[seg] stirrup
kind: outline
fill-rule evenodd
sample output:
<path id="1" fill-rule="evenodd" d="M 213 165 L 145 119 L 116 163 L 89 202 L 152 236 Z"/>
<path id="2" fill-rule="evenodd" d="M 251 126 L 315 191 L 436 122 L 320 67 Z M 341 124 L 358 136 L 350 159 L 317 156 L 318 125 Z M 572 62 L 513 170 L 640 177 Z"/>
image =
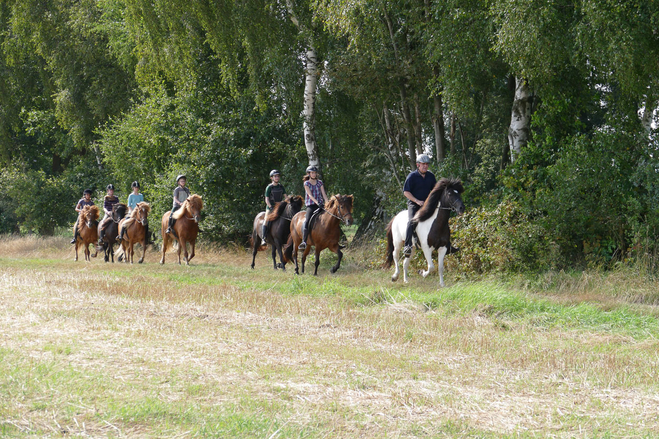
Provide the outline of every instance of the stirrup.
<path id="1" fill-rule="evenodd" d="M 170 227 L 168 227 L 165 232 L 167 234 L 172 233 L 172 228 Z"/>
<path id="2" fill-rule="evenodd" d="M 265 238 L 262 238 L 261 242 L 261 246 L 267 245 L 267 242 Z"/>
<path id="3" fill-rule="evenodd" d="M 299 250 L 305 250 L 307 245 L 305 241 L 302 241 L 298 247 Z"/>
<path id="4" fill-rule="evenodd" d="M 403 248 L 403 256 L 408 257 L 410 257 L 412 252 L 412 246 L 408 245 Z"/>
<path id="5" fill-rule="evenodd" d="M 70 245 L 71 243 L 72 245 L 76 243 L 77 239 L 78 238 L 74 238 L 70 241 Z"/>

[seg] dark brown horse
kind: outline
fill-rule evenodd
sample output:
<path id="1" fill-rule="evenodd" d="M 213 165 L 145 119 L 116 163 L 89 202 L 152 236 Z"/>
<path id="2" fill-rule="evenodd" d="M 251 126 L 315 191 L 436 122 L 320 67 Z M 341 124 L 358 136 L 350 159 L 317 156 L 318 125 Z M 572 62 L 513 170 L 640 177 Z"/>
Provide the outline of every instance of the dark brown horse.
<path id="1" fill-rule="evenodd" d="M 313 244 L 315 248 L 315 269 L 314 274 L 316 276 L 320 260 L 318 255 L 326 248 L 338 254 L 338 261 L 330 270 L 332 274 L 339 269 L 342 257 L 341 247 L 339 243 L 341 222 L 351 226 L 353 222 L 352 212 L 353 206 L 353 195 L 335 195 L 330 198 L 323 211 L 313 221 L 307 240 L 307 244 L 302 257 L 302 273 L 304 273 L 305 262 Z M 291 222 L 291 233 L 284 251 L 285 261 L 294 260 L 296 266 L 295 273 L 299 275 L 298 264 L 298 247 L 302 240 L 302 229 L 306 216 L 306 211 L 296 213 Z"/>
<path id="2" fill-rule="evenodd" d="M 93 206 L 85 206 L 79 214 L 78 225 L 78 233 L 75 245 L 75 261 L 78 261 L 78 251 L 79 247 L 84 247 L 85 261 L 90 261 L 90 256 L 95 257 L 96 253 L 94 255 L 90 255 L 89 244 L 96 243 L 98 240 L 98 235 L 97 226 L 99 215 L 99 210 L 97 206 L 91 205 Z"/>
<path id="3" fill-rule="evenodd" d="M 117 253 L 120 262 L 124 258 L 126 263 L 130 262 L 132 264 L 134 261 L 134 246 L 137 242 L 142 245 L 143 253 L 138 263 L 142 263 L 145 257 L 147 246 L 147 239 L 146 228 L 148 219 L 148 215 L 151 209 L 150 205 L 145 202 L 139 202 L 128 217 L 123 219 L 119 225 L 119 233 L 125 228 L 124 235 Z"/>
<path id="4" fill-rule="evenodd" d="M 117 240 L 119 225 L 120 221 L 126 216 L 127 208 L 126 204 L 118 203 L 113 206 L 111 220 L 106 227 L 102 246 L 98 246 L 96 250 L 104 252 L 104 261 L 107 262 L 111 261 L 114 262 L 114 246 Z M 99 229 L 98 232 L 100 237 L 100 230 L 101 224 L 98 224 Z"/>
<path id="5" fill-rule="evenodd" d="M 290 223 L 293 216 L 300 211 L 303 203 L 303 198 L 297 195 L 293 195 L 288 197 L 283 201 L 275 204 L 274 208 L 269 213 L 267 219 L 269 225 L 266 240 L 271 246 L 273 265 L 274 269 L 278 268 L 276 261 L 276 255 L 278 252 L 281 263 L 278 266 L 285 271 L 285 261 L 281 250 L 287 241 L 290 234 Z M 265 250 L 266 246 L 261 246 L 263 220 L 265 216 L 266 212 L 261 212 L 254 218 L 252 238 L 253 258 L 251 268 L 255 268 L 255 261 L 256 255 L 259 250 Z"/>
<path id="6" fill-rule="evenodd" d="M 160 263 L 164 265 L 166 252 L 172 245 L 175 240 L 178 244 L 178 263 L 181 264 L 181 250 L 184 250 L 184 259 L 187 266 L 195 254 L 195 246 L 199 228 L 200 213 L 203 208 L 203 203 L 201 195 L 192 194 L 173 215 L 176 221 L 173 227 L 175 234 L 171 233 L 166 233 L 171 212 L 166 212 L 162 218 L 162 255 Z M 188 257 L 187 243 L 190 243 L 191 252 Z"/>

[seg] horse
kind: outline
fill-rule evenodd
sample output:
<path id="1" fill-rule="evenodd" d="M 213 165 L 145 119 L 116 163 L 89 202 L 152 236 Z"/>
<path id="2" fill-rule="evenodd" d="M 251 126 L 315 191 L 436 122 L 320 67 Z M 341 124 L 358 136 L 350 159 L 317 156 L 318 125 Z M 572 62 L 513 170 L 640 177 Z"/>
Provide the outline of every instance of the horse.
<path id="1" fill-rule="evenodd" d="M 151 209 L 150 205 L 145 202 L 139 202 L 128 217 L 123 219 L 119 225 L 119 233 L 125 228 L 125 233 L 116 254 L 120 262 L 124 258 L 126 263 L 134 263 L 134 244 L 140 243 L 144 252 L 137 263 L 142 263 L 145 257 L 147 246 L 147 239 L 146 228 L 148 219 L 148 215 Z"/>
<path id="2" fill-rule="evenodd" d="M 94 205 L 90 206 L 86 206 L 80 211 L 78 221 L 78 233 L 75 245 L 75 257 L 74 261 L 78 261 L 78 250 L 81 245 L 84 248 L 85 260 L 90 262 L 90 255 L 89 244 L 96 243 L 98 240 L 97 224 L 99 216 L 99 210 L 97 206 Z M 95 252 L 91 257 L 95 257 L 97 252 Z"/>
<path id="3" fill-rule="evenodd" d="M 97 246 L 97 251 L 103 250 L 104 254 L 104 261 L 109 262 L 111 257 L 112 263 L 114 263 L 114 246 L 117 241 L 118 231 L 119 227 L 118 226 L 121 220 L 125 217 L 127 209 L 127 204 L 118 203 L 113 206 L 111 221 L 106 227 L 102 246 Z M 98 233 L 100 237 L 100 230 L 101 224 L 100 223 Z"/>
<path id="4" fill-rule="evenodd" d="M 166 232 L 171 211 L 167 212 L 163 215 L 161 224 L 162 228 L 161 232 L 163 241 L 162 248 L 162 257 L 159 264 L 164 264 L 166 252 L 172 245 L 175 240 L 178 244 L 178 263 L 181 264 L 181 250 L 184 249 L 184 259 L 187 266 L 195 254 L 195 246 L 199 228 L 200 213 L 203 208 L 203 204 L 202 197 L 195 193 L 187 198 L 182 205 L 173 215 L 176 221 L 173 227 L 173 233 L 167 234 Z M 188 258 L 187 242 L 191 244 L 191 252 Z"/>
<path id="5" fill-rule="evenodd" d="M 438 181 L 421 208 L 412 219 L 417 223 L 416 232 L 418 239 L 428 265 L 428 270 L 420 272 L 425 279 L 434 269 L 432 254 L 434 248 L 438 250 L 438 269 L 440 288 L 445 286 L 443 277 L 444 257 L 449 249 L 456 250 L 451 247 L 449 221 L 450 212 L 453 211 L 460 215 L 464 213 L 465 207 L 460 195 L 464 192 L 462 182 L 458 179 L 451 179 L 443 178 Z M 395 271 L 391 278 L 394 283 L 399 277 L 399 251 L 403 247 L 408 223 L 408 211 L 404 210 L 396 215 L 387 226 L 387 259 L 383 267 L 388 268 L 395 262 Z M 406 257 L 403 265 L 404 271 L 404 282 L 408 283 L 408 267 L 414 252 L 414 248 L 410 256 Z"/>
<path id="6" fill-rule="evenodd" d="M 339 269 L 343 254 L 339 243 L 341 222 L 351 226 L 353 222 L 352 212 L 353 208 L 353 195 L 335 195 L 330 198 L 326 206 L 316 218 L 312 220 L 311 229 L 308 235 L 307 244 L 302 257 L 302 273 L 304 273 L 305 262 L 313 244 L 315 248 L 315 268 L 314 275 L 316 275 L 320 261 L 319 256 L 322 250 L 327 248 L 338 254 L 338 262 L 330 269 L 331 273 L 335 273 Z M 298 258 L 298 248 L 303 236 L 302 228 L 306 217 L 306 211 L 300 211 L 293 217 L 290 227 L 291 232 L 284 250 L 285 263 L 294 259 L 296 265 L 295 273 L 299 275 Z"/>
<path id="7" fill-rule="evenodd" d="M 275 270 L 280 266 L 285 272 L 285 263 L 282 251 L 283 247 L 287 241 L 290 234 L 290 222 L 293 216 L 300 211 L 303 204 L 303 198 L 298 195 L 292 195 L 275 205 L 267 217 L 269 228 L 265 241 L 271 245 L 273 265 Z M 262 232 L 262 227 L 266 212 L 261 212 L 254 218 L 252 235 L 253 259 L 251 266 L 254 270 L 256 254 L 260 250 L 265 250 L 266 246 L 261 246 Z M 280 263 L 278 266 L 276 262 L 276 254 L 279 253 Z"/>

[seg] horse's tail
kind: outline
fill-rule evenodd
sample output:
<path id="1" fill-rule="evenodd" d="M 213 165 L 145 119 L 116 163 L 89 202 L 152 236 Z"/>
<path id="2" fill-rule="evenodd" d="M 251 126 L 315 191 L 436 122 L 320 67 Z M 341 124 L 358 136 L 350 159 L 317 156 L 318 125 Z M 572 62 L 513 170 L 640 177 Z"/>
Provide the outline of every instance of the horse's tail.
<path id="1" fill-rule="evenodd" d="M 293 258 L 293 239 L 292 235 L 289 235 L 287 242 L 283 249 L 284 263 L 292 262 Z"/>
<path id="2" fill-rule="evenodd" d="M 386 228 L 387 234 L 387 241 L 386 260 L 384 264 L 383 263 L 383 268 L 387 269 L 391 267 L 391 266 L 394 261 L 393 256 L 394 246 L 393 233 L 392 228 L 393 230 L 393 224 L 395 217 L 389 223 Z"/>
<path id="3" fill-rule="evenodd" d="M 120 244 L 117 249 L 114 253 L 114 257 L 118 258 L 119 261 L 121 261 L 124 256 L 125 258 L 125 253 L 122 245 Z"/>

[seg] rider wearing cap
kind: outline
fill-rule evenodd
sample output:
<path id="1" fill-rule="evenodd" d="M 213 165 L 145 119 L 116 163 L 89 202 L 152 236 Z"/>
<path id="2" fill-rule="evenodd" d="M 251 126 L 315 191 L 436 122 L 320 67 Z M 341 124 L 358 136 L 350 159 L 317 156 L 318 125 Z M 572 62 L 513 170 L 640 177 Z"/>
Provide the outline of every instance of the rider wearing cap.
<path id="1" fill-rule="evenodd" d="M 104 211 L 104 216 L 100 224 L 99 233 L 99 238 L 98 242 L 102 246 L 105 230 L 112 218 L 112 213 L 114 205 L 118 203 L 119 199 L 114 194 L 114 188 L 113 184 L 110 184 L 106 187 L 107 193 L 104 199 L 103 207 Z"/>
<path id="2" fill-rule="evenodd" d="M 433 173 L 428 170 L 430 159 L 427 154 L 420 154 L 417 158 L 416 163 L 417 169 L 408 175 L 404 184 L 404 194 L 408 201 L 408 225 L 406 233 L 405 245 L 403 251 L 404 256 L 410 256 L 412 251 L 412 240 L 416 225 L 411 221 L 416 213 L 423 205 L 426 199 L 436 184 L 436 179 Z"/>
<path id="3" fill-rule="evenodd" d="M 266 245 L 266 238 L 268 231 L 269 225 L 267 222 L 267 215 L 274 208 L 275 203 L 283 201 L 286 196 L 286 189 L 279 183 L 280 177 L 280 172 L 277 170 L 272 170 L 269 175 L 272 182 L 267 186 L 265 191 L 266 213 L 262 228 L 262 241 L 261 245 Z"/>
<path id="4" fill-rule="evenodd" d="M 144 197 L 142 193 L 140 193 L 140 187 L 139 182 L 135 181 L 131 184 L 132 193 L 128 196 L 127 205 L 128 209 L 127 218 L 135 208 L 136 208 L 137 204 L 144 201 Z M 122 240 L 126 232 L 127 227 L 124 223 L 120 229 L 119 234 L 117 238 L 118 242 Z M 150 237 L 148 231 L 148 222 L 145 226 L 145 233 L 148 241 L 150 241 Z"/>
<path id="5" fill-rule="evenodd" d="M 180 208 L 185 201 L 190 195 L 190 190 L 185 186 L 187 181 L 186 175 L 178 175 L 176 179 L 177 186 L 173 193 L 173 205 L 169 219 L 168 228 L 166 229 L 166 233 L 173 233 L 173 226 L 176 221 L 173 216 L 174 212 Z"/>
<path id="6" fill-rule="evenodd" d="M 303 177 L 305 193 L 305 204 L 307 208 L 305 221 L 303 227 L 303 239 L 299 246 L 299 250 L 306 250 L 306 242 L 309 231 L 308 226 L 313 213 L 318 209 L 324 208 L 324 202 L 328 198 L 322 181 L 317 178 L 318 168 L 311 164 L 306 170 L 307 174 Z"/>
<path id="7" fill-rule="evenodd" d="M 92 190 L 90 189 L 85 189 L 83 193 L 83 198 L 79 200 L 75 208 L 75 209 L 78 214 L 83 210 L 85 206 L 93 206 L 94 202 L 91 200 Z M 71 244 L 75 244 L 77 240 L 78 234 L 79 214 L 75 222 L 74 231 L 74 237 L 71 242 Z"/>

